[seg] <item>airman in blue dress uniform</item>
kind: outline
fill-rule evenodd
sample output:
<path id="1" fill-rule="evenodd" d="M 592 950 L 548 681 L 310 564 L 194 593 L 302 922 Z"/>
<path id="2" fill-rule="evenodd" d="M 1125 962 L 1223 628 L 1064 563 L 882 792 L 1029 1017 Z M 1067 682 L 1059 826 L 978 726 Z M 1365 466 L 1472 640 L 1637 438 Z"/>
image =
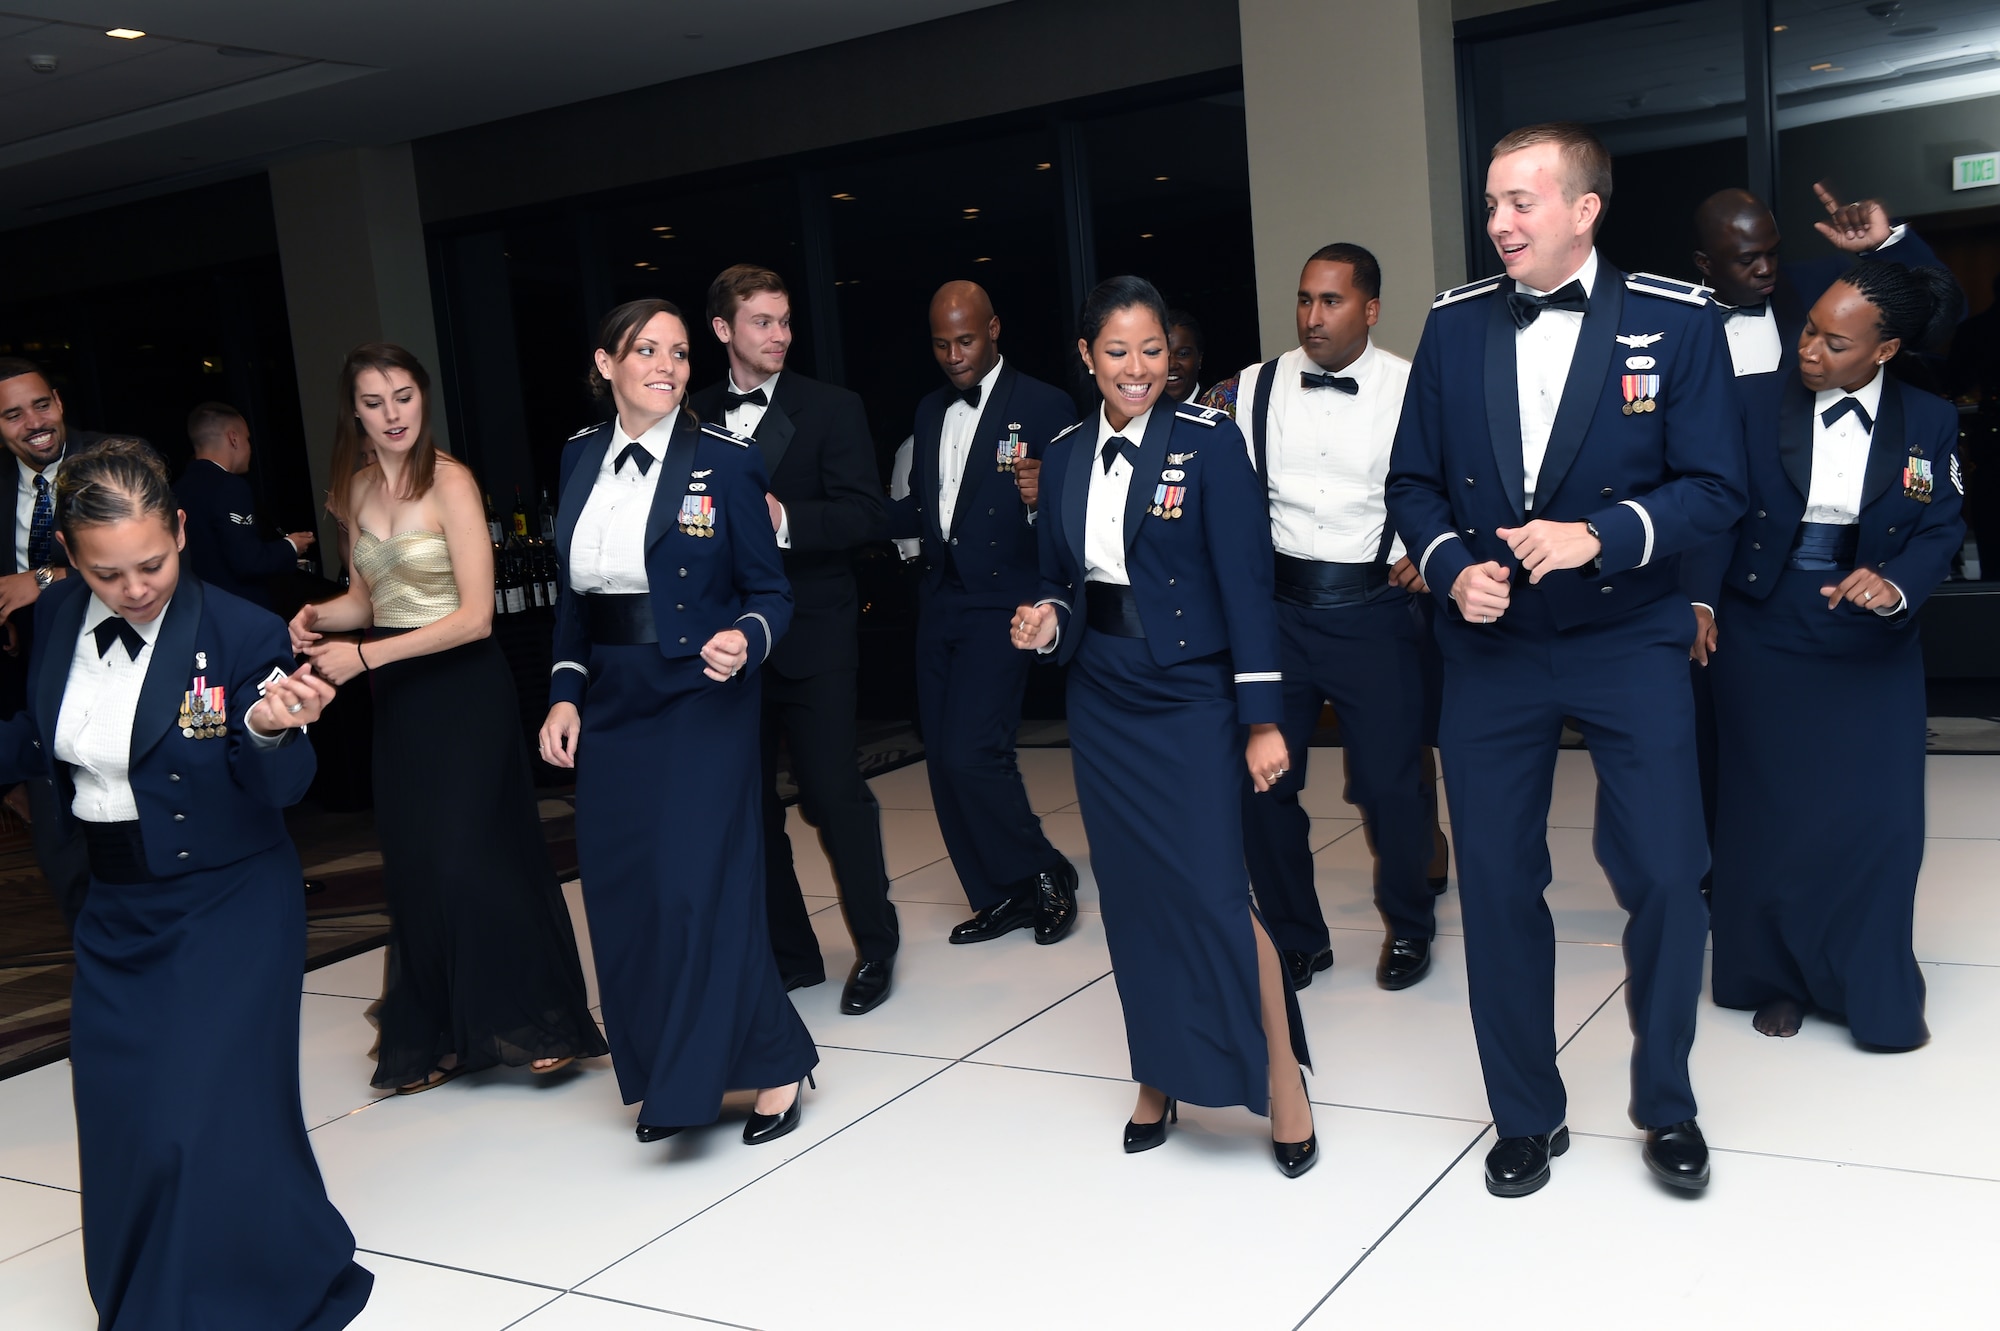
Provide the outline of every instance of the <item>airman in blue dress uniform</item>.
<path id="1" fill-rule="evenodd" d="M 1389 512 L 1440 607 L 1436 627 L 1445 667 L 1440 738 L 1459 866 L 1473 1022 L 1498 1139 L 1486 1162 L 1487 1187 L 1497 1195 L 1521 1196 L 1546 1184 L 1550 1157 L 1567 1149 L 1566 1105 L 1553 1032 L 1555 934 L 1543 895 L 1552 878 L 1545 828 L 1563 718 L 1581 722 L 1599 782 L 1596 852 L 1630 918 L 1624 938 L 1634 1039 L 1632 1114 L 1647 1130 L 1646 1161 L 1663 1180 L 1688 1189 L 1706 1185 L 1709 1167 L 1687 1069 L 1702 974 L 1706 917 L 1698 885 L 1707 865 L 1685 662 L 1693 615 L 1679 593 L 1677 555 L 1725 532 L 1744 507 L 1744 459 L 1727 358 L 1704 288 L 1616 271 L 1597 257 L 1593 238 L 1611 187 L 1609 154 L 1585 128 L 1555 124 L 1514 132 L 1497 144 L 1488 177 L 1489 232 L 1510 275 L 1469 284 L 1437 298 L 1414 362 L 1386 489 Z"/>

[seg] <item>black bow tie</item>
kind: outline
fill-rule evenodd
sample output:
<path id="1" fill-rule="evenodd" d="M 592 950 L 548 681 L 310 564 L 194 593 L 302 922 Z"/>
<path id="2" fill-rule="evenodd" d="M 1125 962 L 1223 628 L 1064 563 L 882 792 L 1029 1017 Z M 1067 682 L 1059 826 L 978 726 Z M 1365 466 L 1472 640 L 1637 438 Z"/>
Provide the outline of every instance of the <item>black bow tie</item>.
<path id="1" fill-rule="evenodd" d="M 1358 381 L 1351 377 L 1339 377 L 1326 373 L 1302 372 L 1301 377 L 1302 390 L 1310 390 L 1320 388 L 1330 388 L 1351 396 L 1358 394 Z"/>
<path id="2" fill-rule="evenodd" d="M 1588 296 L 1580 282 L 1573 280 L 1547 296 L 1539 296 L 1517 289 L 1508 294 L 1508 308 L 1517 329 L 1527 329 L 1544 310 L 1555 309 L 1584 313 L 1588 306 Z"/>
<path id="3" fill-rule="evenodd" d="M 976 383 L 967 388 L 955 390 L 952 396 L 954 400 L 961 401 L 970 408 L 977 410 L 982 394 L 982 384 Z"/>
<path id="4" fill-rule="evenodd" d="M 1122 436 L 1114 435 L 1103 443 L 1101 452 L 1103 471 L 1109 473 L 1121 452 L 1134 450 L 1135 446 Z"/>
<path id="5" fill-rule="evenodd" d="M 1734 307 L 1727 307 L 1724 314 L 1725 322 L 1731 319 L 1740 318 L 1762 318 L 1766 316 L 1768 309 L 1768 301 L 1761 301 L 1754 304 Z"/>
<path id="6" fill-rule="evenodd" d="M 655 459 L 642 445 L 635 441 L 628 444 L 618 456 L 614 465 L 614 474 L 620 473 L 627 462 L 635 462 L 641 476 L 647 475 Z"/>
<path id="7" fill-rule="evenodd" d="M 1860 421 L 1864 432 L 1871 431 L 1873 422 L 1869 413 L 1856 397 L 1846 396 L 1820 413 L 1820 418 L 1824 426 L 1831 428 L 1845 415 L 1851 412 Z"/>
<path id="8" fill-rule="evenodd" d="M 768 406 L 768 396 L 761 387 L 744 394 L 738 394 L 725 387 L 726 406 L 725 411 L 733 411 L 745 405 Z"/>
<path id="9" fill-rule="evenodd" d="M 122 642 L 127 650 L 129 659 L 136 660 L 145 646 L 145 641 L 138 631 L 123 617 L 111 616 L 100 622 L 93 630 L 101 658 L 107 656 L 114 642 Z"/>

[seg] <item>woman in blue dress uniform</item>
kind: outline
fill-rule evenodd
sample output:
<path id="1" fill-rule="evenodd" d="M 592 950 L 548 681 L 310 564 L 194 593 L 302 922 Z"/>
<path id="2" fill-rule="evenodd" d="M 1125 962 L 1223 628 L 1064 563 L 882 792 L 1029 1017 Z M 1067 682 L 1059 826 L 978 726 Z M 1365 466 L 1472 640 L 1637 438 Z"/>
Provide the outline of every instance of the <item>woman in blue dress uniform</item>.
<path id="1" fill-rule="evenodd" d="M 1103 400 L 1100 410 L 1053 442 L 1042 465 L 1039 533 L 1044 589 L 1040 602 L 1016 611 L 1013 641 L 1069 663 L 1067 708 L 1077 784 L 1140 1097 L 1124 1136 L 1128 1153 L 1160 1145 L 1178 1100 L 1270 1112 L 1279 1167 L 1295 1178 L 1317 1161 L 1316 1138 L 1299 1066 L 1310 1064 L 1295 999 L 1250 894 L 1243 853 L 1240 795 L 1246 774 L 1260 792 L 1286 770 L 1270 537 L 1263 493 L 1238 428 L 1219 410 L 1162 402 L 1169 363 L 1166 306 L 1150 282 L 1126 276 L 1100 283 L 1083 306 L 1079 353 Z"/>
<path id="2" fill-rule="evenodd" d="M 562 457 L 557 542 L 562 564 L 549 715 L 539 736 L 542 756 L 557 767 L 575 766 L 579 863 L 607 1031 L 622 1096 L 641 1105 L 637 1137 L 647 1143 L 716 1120 L 726 1091 L 759 1090 L 743 1139 L 753 1145 L 790 1133 L 801 1117 L 800 1085 L 817 1062 L 816 1046 L 786 995 L 769 945 L 764 888 L 757 669 L 790 622 L 791 596 L 774 536 L 762 464 L 750 441 L 696 420 L 684 406 L 690 369 L 687 327 L 676 307 L 662 300 L 642 300 L 613 309 L 599 332 L 592 383 L 617 407 L 615 419 L 574 436 Z"/>
<path id="3" fill-rule="evenodd" d="M 1799 378 L 1782 401 L 1776 436 L 1748 440 L 1752 498 L 1723 583 L 1710 666 L 1717 718 L 1719 787 L 1712 900 L 1714 998 L 1722 1006 L 1755 1010 L 1755 1028 L 1767 1035 L 1793 1035 L 1808 1008 L 1844 1018 L 1857 1042 L 1880 1048 L 1909 1049 L 1926 1041 L 1923 981 L 1912 950 L 1913 905 L 1925 838 L 1925 678 L 1914 613 L 1947 573 L 1963 538 L 1956 413 L 1948 403 L 1887 376 L 1886 365 L 1952 321 L 1958 296 L 1951 278 L 1941 270 L 1865 261 L 1850 269 L 1813 307 L 1799 342 Z M 1865 788 L 1867 816 L 1839 813 Z"/>
<path id="4" fill-rule="evenodd" d="M 69 459 L 57 484 L 56 523 L 74 571 L 39 600 L 26 711 L 0 727 L 0 782 L 54 774 L 65 816 L 81 820 L 90 852 L 91 888 L 75 930 L 71 1044 L 87 1280 L 103 1329 L 175 1331 L 233 1327 L 328 1331 L 348 1325 L 367 1302 L 373 1276 L 354 1263 L 354 1237 L 329 1201 L 307 1137 L 299 1096 L 299 1019 L 305 924 L 298 859 L 281 812 L 305 793 L 316 766 L 302 731 L 334 693 L 294 665 L 282 620 L 178 571 L 184 535 L 163 464 L 142 441 L 113 437 Z"/>

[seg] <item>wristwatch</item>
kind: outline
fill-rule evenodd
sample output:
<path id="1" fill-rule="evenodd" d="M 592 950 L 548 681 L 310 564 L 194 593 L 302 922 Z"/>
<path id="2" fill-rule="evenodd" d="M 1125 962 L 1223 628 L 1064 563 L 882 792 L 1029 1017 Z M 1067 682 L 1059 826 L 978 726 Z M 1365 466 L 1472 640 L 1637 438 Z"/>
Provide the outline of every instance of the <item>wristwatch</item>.
<path id="1" fill-rule="evenodd" d="M 33 569 L 33 574 L 39 590 L 46 591 L 55 579 L 53 568 L 47 564 Z"/>

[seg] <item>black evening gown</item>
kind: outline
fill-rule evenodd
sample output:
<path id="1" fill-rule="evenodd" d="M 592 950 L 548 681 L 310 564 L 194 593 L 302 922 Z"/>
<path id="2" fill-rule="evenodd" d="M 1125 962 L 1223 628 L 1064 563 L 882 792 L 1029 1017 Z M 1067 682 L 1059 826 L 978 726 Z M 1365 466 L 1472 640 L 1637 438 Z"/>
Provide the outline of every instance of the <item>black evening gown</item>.
<path id="1" fill-rule="evenodd" d="M 542 837 L 512 673 L 491 638 L 373 668 L 375 810 L 391 929 L 383 997 L 373 1011 L 379 1032 L 375 1087 L 389 1088 L 420 1081 L 447 1059 L 468 1070 L 551 1058 L 600 1056 L 609 1050 L 589 1011 L 573 926 Z M 443 536 L 414 530 L 380 542 L 365 532 L 357 538 L 354 560 L 369 582 L 380 636 L 440 617 L 458 604 Z"/>

